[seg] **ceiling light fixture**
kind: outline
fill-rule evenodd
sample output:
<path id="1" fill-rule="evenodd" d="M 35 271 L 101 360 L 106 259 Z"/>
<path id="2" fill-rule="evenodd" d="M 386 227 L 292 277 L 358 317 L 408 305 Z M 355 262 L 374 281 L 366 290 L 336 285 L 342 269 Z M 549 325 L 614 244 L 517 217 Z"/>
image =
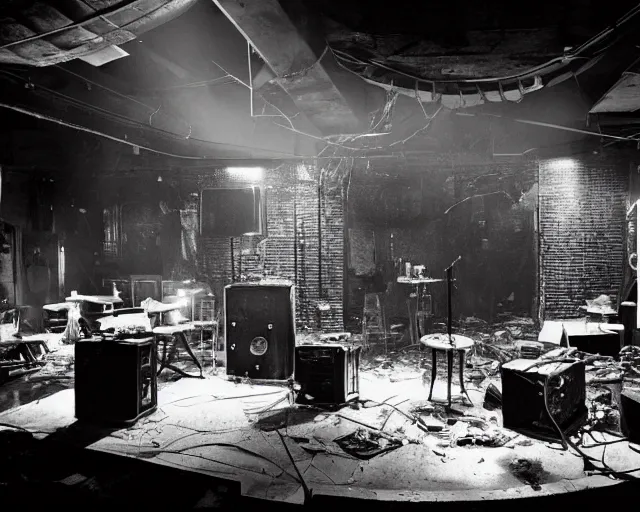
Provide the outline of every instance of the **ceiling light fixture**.
<path id="1" fill-rule="evenodd" d="M 226 170 L 229 174 L 237 178 L 249 180 L 262 180 L 264 168 L 260 167 L 227 167 Z"/>

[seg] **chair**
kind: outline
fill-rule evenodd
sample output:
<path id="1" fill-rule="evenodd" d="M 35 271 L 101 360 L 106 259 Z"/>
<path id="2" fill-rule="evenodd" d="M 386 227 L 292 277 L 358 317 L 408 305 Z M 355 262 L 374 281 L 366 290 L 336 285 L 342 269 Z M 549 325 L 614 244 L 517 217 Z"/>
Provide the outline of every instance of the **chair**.
<path id="1" fill-rule="evenodd" d="M 379 294 L 375 293 L 366 293 L 364 303 L 362 324 L 363 328 L 363 344 L 365 348 L 369 348 L 369 340 L 371 335 L 382 336 L 385 344 L 385 354 L 387 349 L 387 335 L 386 322 L 382 305 Z"/>
<path id="2" fill-rule="evenodd" d="M 217 317 L 215 306 L 215 299 L 211 298 L 202 298 L 197 306 L 198 314 L 199 319 L 192 322 L 194 328 L 198 329 L 200 333 L 200 346 L 202 358 L 204 362 L 204 357 L 203 353 L 204 349 L 204 334 L 205 330 L 211 330 L 211 340 L 212 364 L 215 372 L 216 364 L 216 352 L 219 348 L 217 346 L 219 338 L 219 324 Z"/>

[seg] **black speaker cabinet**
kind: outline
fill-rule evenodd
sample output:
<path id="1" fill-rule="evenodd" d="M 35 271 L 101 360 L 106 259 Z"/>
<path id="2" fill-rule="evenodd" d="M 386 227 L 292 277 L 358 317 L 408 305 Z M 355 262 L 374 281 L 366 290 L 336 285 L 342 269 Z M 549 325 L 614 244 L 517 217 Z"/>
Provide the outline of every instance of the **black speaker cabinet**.
<path id="1" fill-rule="evenodd" d="M 624 343 L 624 326 L 620 324 L 611 324 L 591 322 L 567 322 L 563 324 L 563 334 L 561 342 L 562 346 L 577 348 L 579 351 L 594 354 L 599 354 L 605 356 L 618 357 L 620 351 Z"/>
<path id="2" fill-rule="evenodd" d="M 227 367 L 227 375 L 233 377 L 246 377 L 255 380 L 285 381 L 293 377 L 294 365 L 295 335 L 295 298 L 293 285 L 246 283 L 239 283 L 226 286 L 224 292 L 224 301 Z"/>
<path id="3" fill-rule="evenodd" d="M 75 346 L 75 413 L 78 420 L 104 424 L 123 425 L 133 424 L 141 417 L 154 411 L 157 406 L 157 380 L 156 375 L 157 359 L 154 339 L 150 338 L 105 341 L 95 338 L 90 340 L 79 340 Z"/>
<path id="4" fill-rule="evenodd" d="M 632 443 L 640 443 L 640 390 L 636 389 L 626 389 L 621 392 L 620 398 L 621 426 L 622 432 Z"/>
<path id="5" fill-rule="evenodd" d="M 338 344 L 330 345 L 303 345 L 296 347 L 295 374 L 295 380 L 301 387 L 298 399 L 298 403 L 342 404 L 359 397 L 359 359 L 361 346 L 346 346 Z"/>
<path id="6" fill-rule="evenodd" d="M 570 434 L 583 425 L 587 418 L 588 413 L 586 405 L 585 364 L 581 361 L 570 363 L 547 363 L 543 365 L 537 365 L 538 361 L 517 359 L 503 365 L 501 369 L 502 385 L 502 406 L 504 427 L 535 438 L 558 440 L 560 437 L 549 414 L 566 434 Z M 548 413 L 545 405 L 544 392 L 545 381 L 547 386 Z"/>

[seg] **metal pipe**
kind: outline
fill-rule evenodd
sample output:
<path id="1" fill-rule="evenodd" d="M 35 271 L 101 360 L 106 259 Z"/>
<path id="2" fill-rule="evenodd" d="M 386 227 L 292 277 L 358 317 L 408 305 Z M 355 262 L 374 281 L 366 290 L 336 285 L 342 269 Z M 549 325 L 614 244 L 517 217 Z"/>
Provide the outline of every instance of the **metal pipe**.
<path id="1" fill-rule="evenodd" d="M 322 186 L 323 184 L 322 179 L 323 171 L 321 168 L 318 183 L 318 254 L 318 267 L 319 299 L 322 299 L 323 295 L 323 287 L 322 272 L 323 268 L 322 261 L 322 244 L 323 240 L 322 233 Z"/>
<path id="2" fill-rule="evenodd" d="M 231 273 L 231 278 L 232 282 L 235 282 L 235 278 L 234 267 L 235 266 L 234 259 L 234 258 L 233 237 L 230 237 L 230 253 Z"/>
<path id="3" fill-rule="evenodd" d="M 294 235 L 294 284 L 296 285 L 296 289 L 298 289 L 298 236 L 297 213 L 297 175 L 294 184 L 294 190 L 293 213 Z"/>
<path id="4" fill-rule="evenodd" d="M 253 119 L 254 115 L 254 108 L 253 85 L 252 73 L 251 56 L 251 43 L 247 40 L 247 54 L 248 70 L 249 80 L 248 82 L 250 94 L 250 115 Z"/>

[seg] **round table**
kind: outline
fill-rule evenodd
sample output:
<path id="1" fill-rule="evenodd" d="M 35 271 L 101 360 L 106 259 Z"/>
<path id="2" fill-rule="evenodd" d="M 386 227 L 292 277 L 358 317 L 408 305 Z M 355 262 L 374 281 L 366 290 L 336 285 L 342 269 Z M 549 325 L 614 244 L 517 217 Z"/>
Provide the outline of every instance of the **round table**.
<path id="1" fill-rule="evenodd" d="M 397 279 L 397 283 L 402 284 L 407 284 L 415 287 L 416 303 L 416 308 L 415 313 L 411 314 L 411 295 L 407 302 L 409 310 L 410 332 L 411 340 L 412 344 L 417 344 L 419 335 L 420 327 L 419 317 L 420 311 L 420 286 L 425 286 L 429 284 L 436 283 L 445 282 L 445 279 L 428 278 L 424 277 L 418 278 L 399 276 Z M 432 314 L 431 310 L 428 314 Z"/>
<path id="2" fill-rule="evenodd" d="M 437 353 L 440 351 L 445 352 L 447 356 L 447 395 L 448 407 L 451 407 L 452 399 L 451 389 L 452 385 L 453 363 L 453 356 L 454 352 L 458 352 L 459 356 L 459 375 L 461 392 L 471 401 L 464 386 L 464 368 L 466 351 L 474 346 L 474 341 L 470 338 L 455 334 L 449 335 L 445 333 L 437 333 L 424 336 L 420 339 L 420 343 L 426 347 L 432 349 L 432 371 L 429 395 L 427 400 L 431 401 L 434 386 L 437 374 Z"/>

